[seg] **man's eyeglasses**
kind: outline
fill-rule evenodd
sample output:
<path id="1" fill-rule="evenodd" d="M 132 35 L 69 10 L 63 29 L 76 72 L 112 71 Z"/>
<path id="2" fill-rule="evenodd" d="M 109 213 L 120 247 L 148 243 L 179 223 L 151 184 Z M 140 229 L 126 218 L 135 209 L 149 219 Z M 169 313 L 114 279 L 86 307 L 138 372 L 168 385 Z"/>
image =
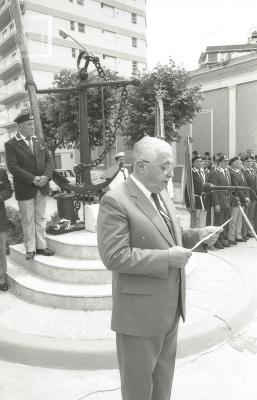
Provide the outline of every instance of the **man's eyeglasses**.
<path id="1" fill-rule="evenodd" d="M 145 160 L 141 160 L 139 161 L 143 162 L 159 167 L 162 171 L 164 173 L 172 173 L 173 175 L 173 166 L 171 165 L 158 165 L 150 162 L 150 161 Z"/>

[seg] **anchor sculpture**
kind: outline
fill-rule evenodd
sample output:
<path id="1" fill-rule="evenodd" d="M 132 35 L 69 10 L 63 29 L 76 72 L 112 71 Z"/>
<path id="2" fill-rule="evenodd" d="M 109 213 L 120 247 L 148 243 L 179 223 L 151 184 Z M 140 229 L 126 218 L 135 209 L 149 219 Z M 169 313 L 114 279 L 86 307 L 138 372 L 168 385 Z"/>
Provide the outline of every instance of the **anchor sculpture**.
<path id="1" fill-rule="evenodd" d="M 91 169 L 99 164 L 106 156 L 115 142 L 118 129 L 121 125 L 127 94 L 127 85 L 137 85 L 140 83 L 138 79 L 130 80 L 107 81 L 104 71 L 100 65 L 99 58 L 95 56 L 80 43 L 70 35 L 68 35 L 63 31 L 59 31 L 60 35 L 64 38 L 69 36 L 79 44 L 83 49 L 80 53 L 77 60 L 78 76 L 79 79 L 76 87 L 60 88 L 53 88 L 41 90 L 37 90 L 32 74 L 22 22 L 22 18 L 18 0 L 15 0 L 9 4 L 9 10 L 15 21 L 17 34 L 17 39 L 20 46 L 21 54 L 26 81 L 26 85 L 29 95 L 31 108 L 34 118 L 36 135 L 43 139 L 43 135 L 37 99 L 37 94 L 58 93 L 70 93 L 79 94 L 79 123 L 80 145 L 80 163 L 74 168 L 76 175 L 76 184 L 71 183 L 56 171 L 53 174 L 53 180 L 63 189 L 69 191 L 73 191 L 78 195 L 86 195 L 90 193 L 98 193 L 112 181 L 119 171 L 119 169 L 108 179 L 98 184 L 94 184 L 91 179 Z M 117 116 L 114 121 L 114 130 L 107 141 L 105 148 L 102 153 L 96 160 L 92 161 L 89 139 L 88 118 L 88 90 L 91 88 L 102 88 L 107 87 L 122 87 L 120 103 Z M 102 82 L 88 82 L 88 68 L 90 63 L 93 63 L 99 75 L 103 80 Z M 84 66 L 80 66 L 83 59 Z"/>

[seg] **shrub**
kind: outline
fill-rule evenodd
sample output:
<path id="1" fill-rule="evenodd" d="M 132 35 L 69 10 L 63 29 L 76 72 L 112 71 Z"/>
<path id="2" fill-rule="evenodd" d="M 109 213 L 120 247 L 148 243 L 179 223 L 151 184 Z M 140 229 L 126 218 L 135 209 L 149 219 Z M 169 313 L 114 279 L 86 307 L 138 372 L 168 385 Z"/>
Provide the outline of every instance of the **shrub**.
<path id="1" fill-rule="evenodd" d="M 8 233 L 6 247 L 7 245 L 7 251 L 9 254 L 9 246 L 11 245 L 18 244 L 23 242 L 23 235 L 20 214 L 18 210 L 10 206 L 6 206 L 6 211 L 7 217 L 9 221 L 8 226 Z"/>

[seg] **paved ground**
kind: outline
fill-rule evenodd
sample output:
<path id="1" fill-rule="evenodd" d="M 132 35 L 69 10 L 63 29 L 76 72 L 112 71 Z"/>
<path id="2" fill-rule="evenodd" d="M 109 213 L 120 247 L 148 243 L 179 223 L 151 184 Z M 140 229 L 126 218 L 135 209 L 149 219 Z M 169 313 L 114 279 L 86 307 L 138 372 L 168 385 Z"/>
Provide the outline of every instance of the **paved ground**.
<path id="1" fill-rule="evenodd" d="M 257 362 L 257 313 L 253 311 L 251 302 L 251 320 L 239 334 L 237 329 L 244 320 L 249 310 L 247 303 L 249 299 L 249 288 L 251 288 L 251 301 L 255 295 L 257 279 L 257 244 L 253 238 L 247 242 L 231 248 L 217 251 L 211 254 L 217 258 L 217 269 L 212 271 L 212 285 L 216 281 L 217 285 L 215 290 L 212 290 L 212 296 L 218 297 L 240 288 L 240 297 L 222 314 L 224 301 L 221 299 L 219 314 L 211 316 L 220 320 L 220 330 L 226 330 L 226 335 L 218 346 L 203 350 L 189 357 L 177 358 L 172 400 L 255 400 L 257 396 L 257 382 L 256 378 Z M 121 400 L 118 370 L 77 371 L 32 367 L 0 361 L 0 400 L 57 400 L 80 400 L 88 398 L 94 400 Z M 202 274 L 207 271 L 198 271 L 198 289 L 204 300 L 210 292 L 210 288 Z M 234 279 L 226 283 L 226 272 L 224 272 L 221 280 L 219 264 L 222 260 L 233 269 Z M 207 329 L 206 318 L 207 302 L 203 301 L 203 316 L 202 321 L 189 310 L 193 323 L 194 317 L 197 323 L 203 323 Z M 188 216 L 186 212 L 178 210 L 183 225 L 186 226 L 188 222 Z M 229 310 L 233 311 L 233 317 L 230 321 Z M 204 335 L 207 330 L 203 330 Z"/>

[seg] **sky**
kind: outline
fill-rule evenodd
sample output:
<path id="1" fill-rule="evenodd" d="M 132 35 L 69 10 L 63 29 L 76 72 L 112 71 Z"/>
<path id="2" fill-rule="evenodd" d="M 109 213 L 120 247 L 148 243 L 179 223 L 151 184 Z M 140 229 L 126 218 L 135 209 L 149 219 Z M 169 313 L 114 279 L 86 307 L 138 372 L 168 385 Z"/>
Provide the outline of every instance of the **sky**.
<path id="1" fill-rule="evenodd" d="M 159 61 L 162 64 L 167 63 L 170 56 L 176 64 L 183 66 L 188 70 L 192 70 L 197 68 L 200 55 L 208 46 L 230 44 L 240 44 L 247 43 L 248 38 L 253 30 L 257 30 L 257 0 L 147 0 L 146 12 L 147 24 L 147 46 L 148 44 L 147 57 L 148 66 L 151 70 Z"/>

